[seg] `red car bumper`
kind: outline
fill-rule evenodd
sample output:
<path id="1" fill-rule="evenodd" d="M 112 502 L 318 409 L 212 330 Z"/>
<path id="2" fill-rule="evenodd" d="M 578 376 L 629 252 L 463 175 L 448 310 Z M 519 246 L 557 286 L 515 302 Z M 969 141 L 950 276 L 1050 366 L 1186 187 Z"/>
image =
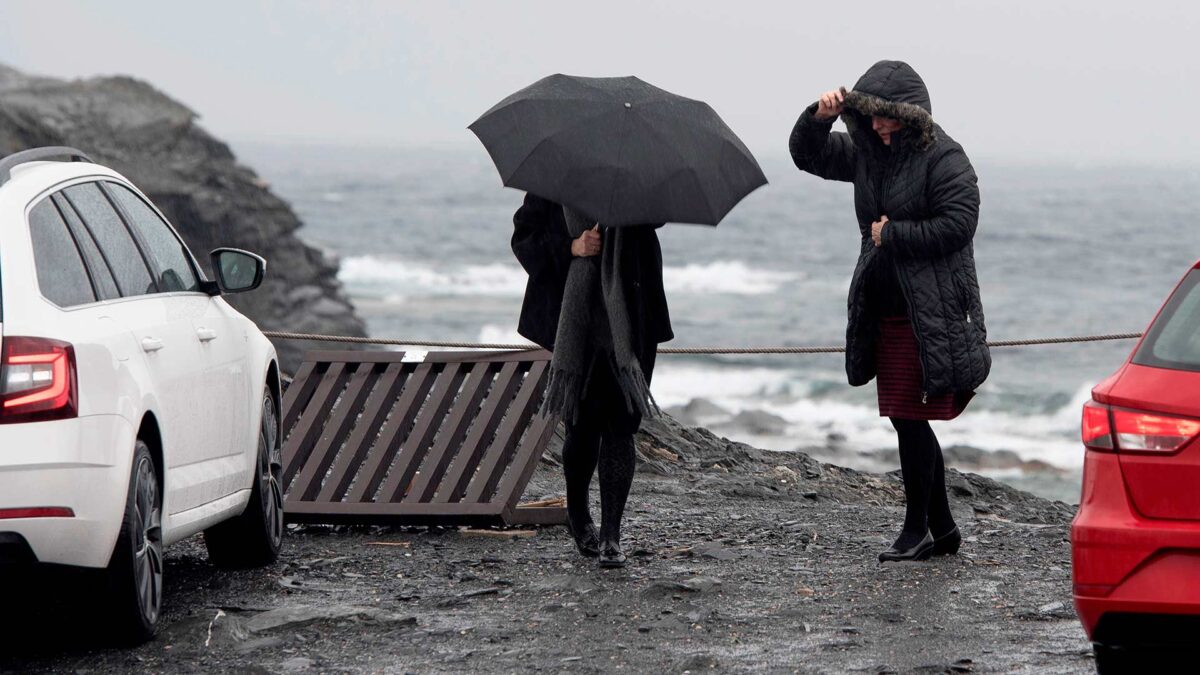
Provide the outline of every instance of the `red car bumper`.
<path id="1" fill-rule="evenodd" d="M 1200 521 L 1146 519 L 1137 512 L 1127 494 L 1117 454 L 1089 450 L 1086 455 L 1080 508 L 1071 528 L 1074 592 L 1077 612 L 1090 639 L 1102 643 L 1127 639 L 1131 625 L 1159 624 L 1165 619 L 1200 616 Z"/>

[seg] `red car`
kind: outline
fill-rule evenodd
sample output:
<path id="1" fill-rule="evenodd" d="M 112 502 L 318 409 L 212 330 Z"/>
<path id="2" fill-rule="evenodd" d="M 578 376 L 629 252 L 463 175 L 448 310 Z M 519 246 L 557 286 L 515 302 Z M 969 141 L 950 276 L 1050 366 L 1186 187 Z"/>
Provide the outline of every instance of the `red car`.
<path id="1" fill-rule="evenodd" d="M 1145 664 L 1145 658 L 1193 651 L 1200 642 L 1200 355 L 1200 261 L 1183 278 L 1123 367 L 1092 390 L 1093 399 L 1083 407 L 1082 436 L 1086 449 L 1080 507 L 1071 530 L 1074 594 L 1077 612 L 1095 648 L 1098 669 L 1103 673 Z"/>

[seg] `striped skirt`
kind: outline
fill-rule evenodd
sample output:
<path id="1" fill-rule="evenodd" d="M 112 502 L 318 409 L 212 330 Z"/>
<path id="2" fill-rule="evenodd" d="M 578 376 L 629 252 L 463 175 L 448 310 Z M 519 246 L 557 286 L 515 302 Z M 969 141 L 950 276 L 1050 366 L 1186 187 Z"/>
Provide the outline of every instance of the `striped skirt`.
<path id="1" fill-rule="evenodd" d="M 880 337 L 877 347 L 877 387 L 879 411 L 880 416 L 912 420 L 948 420 L 956 418 L 964 409 L 971 396 L 951 393 L 937 396 L 925 396 L 922 384 L 922 369 L 917 341 L 908 317 L 891 317 L 882 319 Z"/>

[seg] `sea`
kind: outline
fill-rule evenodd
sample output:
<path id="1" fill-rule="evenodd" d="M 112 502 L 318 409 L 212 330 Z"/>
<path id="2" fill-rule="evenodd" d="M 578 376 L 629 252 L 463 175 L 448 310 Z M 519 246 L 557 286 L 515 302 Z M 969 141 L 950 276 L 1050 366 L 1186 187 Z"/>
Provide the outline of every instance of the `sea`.
<path id="1" fill-rule="evenodd" d="M 374 338 L 525 343 L 515 330 L 527 276 L 511 253 L 512 214 L 521 204 L 523 193 L 503 186 L 483 147 L 349 147 L 272 143 L 241 143 L 234 151 L 292 205 L 304 222 L 300 237 L 340 259 L 340 278 Z M 978 161 L 982 206 L 975 248 L 989 339 L 997 340 L 1142 331 L 1181 276 L 1200 257 L 1199 168 L 1044 165 Z M 844 345 L 847 290 L 860 241 L 848 184 L 822 181 L 798 171 L 783 153 L 759 158 L 770 183 L 749 196 L 715 228 L 673 224 L 659 230 L 675 346 Z M 853 388 L 847 385 L 842 354 L 739 356 L 661 356 L 654 374 L 652 392 L 662 407 L 694 405 L 703 422 L 729 438 L 776 450 L 804 450 L 842 464 L 875 470 L 894 469 L 895 434 L 887 420 L 878 416 L 874 385 Z M 1080 410 L 1092 387 L 1122 364 L 1135 343 L 1128 341 L 994 349 L 992 374 L 959 420 L 933 423 L 943 447 L 962 446 L 1021 460 L 983 473 L 1052 498 L 1077 503 L 1083 450 L 1079 441 Z M 772 423 L 739 424 L 738 420 L 765 418 Z"/>

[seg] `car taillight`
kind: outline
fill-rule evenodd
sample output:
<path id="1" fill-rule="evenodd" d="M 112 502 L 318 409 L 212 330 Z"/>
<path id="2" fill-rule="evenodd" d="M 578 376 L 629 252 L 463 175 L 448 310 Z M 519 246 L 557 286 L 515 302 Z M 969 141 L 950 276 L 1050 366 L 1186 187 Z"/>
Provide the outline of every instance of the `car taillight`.
<path id="1" fill-rule="evenodd" d="M 1082 419 L 1082 439 L 1085 446 L 1092 449 L 1113 451 L 1114 445 L 1108 407 L 1093 400 L 1084 404 Z"/>
<path id="2" fill-rule="evenodd" d="M 69 343 L 43 338 L 5 336 L 0 354 L 0 423 L 30 422 L 69 418 L 77 416 L 77 371 L 74 349 Z"/>
<path id="3" fill-rule="evenodd" d="M 1174 417 L 1115 408 L 1112 410 L 1118 449 L 1122 451 L 1174 452 L 1200 434 L 1200 420 Z"/>

